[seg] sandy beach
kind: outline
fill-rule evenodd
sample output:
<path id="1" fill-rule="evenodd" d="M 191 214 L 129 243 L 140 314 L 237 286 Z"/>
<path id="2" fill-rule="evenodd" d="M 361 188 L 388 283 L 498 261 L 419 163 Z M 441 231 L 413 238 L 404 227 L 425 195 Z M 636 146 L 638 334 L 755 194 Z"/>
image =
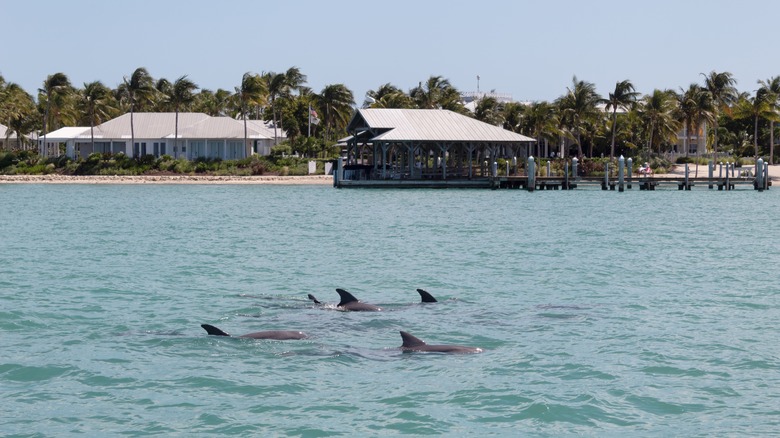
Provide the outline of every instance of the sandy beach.
<path id="1" fill-rule="evenodd" d="M 175 175 L 153 176 L 68 176 L 51 174 L 53 175 L 0 175 L 0 184 L 143 184 L 266 184 L 289 185 L 325 185 L 333 183 L 333 177 L 329 175 L 285 176 L 223 176 L 201 175 Z"/>

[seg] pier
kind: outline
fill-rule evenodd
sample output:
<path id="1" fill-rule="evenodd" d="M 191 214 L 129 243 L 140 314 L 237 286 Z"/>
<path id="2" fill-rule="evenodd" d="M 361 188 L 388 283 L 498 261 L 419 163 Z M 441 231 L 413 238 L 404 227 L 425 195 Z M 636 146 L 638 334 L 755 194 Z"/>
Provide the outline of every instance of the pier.
<path id="1" fill-rule="evenodd" d="M 707 176 L 701 177 L 692 176 L 688 164 L 684 165 L 683 176 L 642 174 L 637 176 L 632 174 L 632 160 L 619 157 L 617 175 L 611 175 L 608 166 L 603 176 L 578 176 L 578 160 L 575 158 L 568 162 L 562 175 L 538 176 L 534 158 L 529 157 L 524 174 L 498 175 L 496 162 L 485 176 L 475 172 L 469 177 L 453 173 L 449 178 L 438 175 L 423 175 L 413 178 L 408 175 L 392 175 L 388 178 L 385 172 L 371 172 L 371 168 L 366 166 L 360 173 L 351 169 L 347 178 L 340 159 L 334 174 L 334 187 L 341 188 L 456 188 L 519 189 L 530 191 L 589 189 L 597 189 L 622 192 L 626 190 L 654 191 L 658 189 L 676 189 L 682 191 L 689 191 L 696 188 L 724 191 L 751 189 L 759 191 L 768 190 L 772 185 L 772 180 L 763 159 L 759 158 L 755 166 L 744 168 L 736 168 L 728 164 L 716 167 L 711 161 L 707 168 Z M 551 174 L 548 163 L 547 175 Z"/>

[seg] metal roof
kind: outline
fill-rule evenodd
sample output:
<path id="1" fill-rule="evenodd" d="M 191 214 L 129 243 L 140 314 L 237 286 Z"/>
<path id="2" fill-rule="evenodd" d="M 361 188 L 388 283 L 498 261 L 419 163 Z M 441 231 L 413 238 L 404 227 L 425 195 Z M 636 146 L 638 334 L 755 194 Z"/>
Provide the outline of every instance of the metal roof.
<path id="1" fill-rule="evenodd" d="M 90 138 L 90 127 L 64 127 L 51 132 L 46 134 L 47 141 L 52 140 L 66 140 L 80 138 Z M 97 131 L 95 136 L 97 139 Z M 41 140 L 44 136 L 40 136 Z"/>
<path id="2" fill-rule="evenodd" d="M 176 113 L 133 113 L 133 131 L 136 138 L 150 139 L 163 138 L 174 135 L 176 124 Z M 95 137 L 99 135 L 104 138 L 118 139 L 131 137 L 130 112 L 95 127 Z M 178 116 L 178 127 L 180 139 L 182 130 L 196 123 L 211 118 L 207 114 L 180 112 Z"/>
<path id="3" fill-rule="evenodd" d="M 260 137 L 263 138 L 274 139 L 275 135 L 278 138 L 286 138 L 286 133 L 280 128 L 276 128 L 276 135 L 274 132 L 273 124 L 260 120 L 247 120 L 247 125 L 265 137 Z"/>
<path id="4" fill-rule="evenodd" d="M 534 142 L 534 139 L 448 110 L 426 109 L 359 109 L 350 123 L 350 128 L 355 130 L 360 128 L 357 117 L 361 117 L 370 129 L 390 129 L 376 136 L 371 140 L 384 141 L 444 141 L 467 142 Z"/>
<path id="5" fill-rule="evenodd" d="M 182 112 L 178 116 L 178 138 L 183 139 L 244 139 L 244 125 L 243 120 L 238 120 L 227 117 L 213 117 L 206 114 Z M 173 139 L 176 132 L 176 113 L 154 113 L 138 112 L 133 114 L 133 128 L 135 139 Z M 94 127 L 94 135 L 95 139 L 114 140 L 131 138 L 130 112 L 108 121 Z M 48 133 L 46 138 L 59 139 L 90 138 L 90 127 L 67 127 Z M 274 139 L 273 129 L 269 129 L 264 121 L 247 120 L 247 137 L 254 139 Z M 284 131 L 279 130 L 277 135 L 280 139 L 285 137 Z"/>
<path id="6" fill-rule="evenodd" d="M 244 124 L 242 120 L 238 120 L 228 117 L 209 117 L 191 125 L 179 128 L 178 132 L 179 138 L 216 139 L 244 139 Z M 257 139 L 264 139 L 273 138 L 268 136 L 263 132 L 258 132 L 255 126 L 247 121 L 247 128 L 246 133 L 248 138 Z M 174 134 L 172 131 L 166 138 L 173 138 Z"/>

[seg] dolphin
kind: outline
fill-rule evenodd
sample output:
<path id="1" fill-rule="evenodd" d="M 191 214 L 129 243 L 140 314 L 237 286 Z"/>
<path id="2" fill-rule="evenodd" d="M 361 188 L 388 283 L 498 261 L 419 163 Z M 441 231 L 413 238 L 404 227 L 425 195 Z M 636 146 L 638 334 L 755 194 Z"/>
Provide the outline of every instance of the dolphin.
<path id="1" fill-rule="evenodd" d="M 404 331 L 400 331 L 403 343 L 400 348 L 404 351 L 433 352 L 450 353 L 481 353 L 483 349 L 476 347 L 461 346 L 455 345 L 429 345 L 420 339 Z"/>
<path id="2" fill-rule="evenodd" d="M 338 305 L 339 308 L 350 311 L 379 311 L 383 310 L 379 307 L 368 303 L 361 302 L 350 293 L 343 289 L 337 288 L 336 291 L 340 296 L 341 300 Z"/>
<path id="3" fill-rule="evenodd" d="M 418 288 L 417 291 L 420 294 L 422 303 L 433 303 L 438 302 L 430 293 L 422 289 Z"/>
<path id="4" fill-rule="evenodd" d="M 304 332 L 298 331 L 270 330 L 268 331 L 264 331 L 249 333 L 237 337 L 241 338 L 262 339 L 283 340 L 295 340 L 304 339 L 308 337 Z M 222 336 L 231 336 L 231 335 L 212 325 L 206 324 L 201 324 L 201 327 L 206 330 L 209 335 Z"/>

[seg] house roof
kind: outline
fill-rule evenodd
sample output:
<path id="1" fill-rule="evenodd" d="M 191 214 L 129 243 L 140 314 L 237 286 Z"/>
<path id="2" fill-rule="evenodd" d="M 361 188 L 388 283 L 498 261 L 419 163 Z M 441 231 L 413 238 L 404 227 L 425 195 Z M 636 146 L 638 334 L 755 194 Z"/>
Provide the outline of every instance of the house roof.
<path id="1" fill-rule="evenodd" d="M 85 138 L 83 137 L 90 138 L 90 127 L 64 127 L 51 132 L 46 134 L 47 141 L 56 139 L 59 140 L 66 139 Z M 44 136 L 40 136 L 41 140 Z M 96 135 L 97 138 L 97 132 Z"/>
<path id="2" fill-rule="evenodd" d="M 205 119 L 183 128 L 180 127 L 178 132 L 179 138 L 195 138 L 244 139 L 244 122 L 228 117 L 209 117 Z M 267 139 L 274 137 L 268 136 L 266 132 L 260 132 L 254 124 L 250 124 L 248 120 L 246 133 L 248 138 L 257 139 Z M 171 132 L 166 138 L 173 138 L 175 133 Z"/>
<path id="3" fill-rule="evenodd" d="M 178 115 L 178 137 L 186 139 L 244 139 L 244 124 L 242 120 L 238 120 L 227 117 L 214 117 L 201 113 L 189 113 L 185 112 Z M 173 139 L 176 134 L 176 113 L 133 113 L 133 131 L 136 139 Z M 108 121 L 94 127 L 94 138 L 99 139 L 131 139 L 131 115 L 128 113 Z M 274 132 L 263 121 L 255 120 L 247 120 L 247 137 L 253 139 L 274 139 Z M 90 127 L 69 127 L 59 129 L 47 134 L 47 138 L 60 139 L 90 138 Z M 284 132 L 278 129 L 276 137 L 285 138 Z"/>
<path id="4" fill-rule="evenodd" d="M 277 128 L 275 134 L 273 126 L 269 127 L 269 125 L 265 121 L 259 120 L 247 120 L 248 125 L 259 133 L 263 134 L 267 137 L 265 138 L 274 139 L 274 137 L 282 138 L 286 138 L 286 134 L 281 128 Z"/>
<path id="5" fill-rule="evenodd" d="M 133 131 L 136 138 L 154 139 L 159 138 L 173 137 L 176 129 L 176 113 L 133 113 Z M 97 137 L 117 139 L 122 138 L 131 138 L 131 113 L 127 113 L 119 117 L 113 119 L 95 127 L 95 136 Z M 179 137 L 185 128 L 209 118 L 208 114 L 180 112 L 178 116 L 178 123 Z"/>
<path id="6" fill-rule="evenodd" d="M 536 141 L 531 138 L 448 110 L 426 109 L 359 109 L 353 116 L 348 127 L 349 133 L 355 133 L 364 128 L 383 131 L 371 139 L 378 141 L 422 141 L 495 142 L 511 143 Z"/>

